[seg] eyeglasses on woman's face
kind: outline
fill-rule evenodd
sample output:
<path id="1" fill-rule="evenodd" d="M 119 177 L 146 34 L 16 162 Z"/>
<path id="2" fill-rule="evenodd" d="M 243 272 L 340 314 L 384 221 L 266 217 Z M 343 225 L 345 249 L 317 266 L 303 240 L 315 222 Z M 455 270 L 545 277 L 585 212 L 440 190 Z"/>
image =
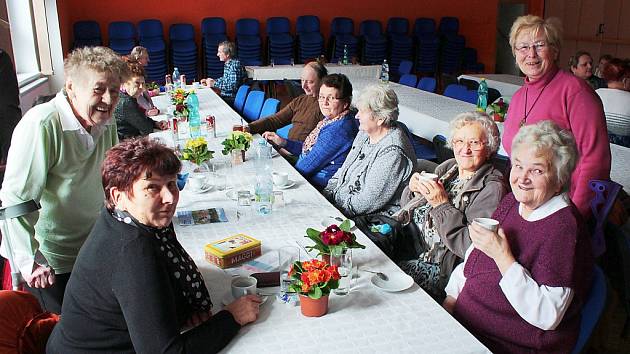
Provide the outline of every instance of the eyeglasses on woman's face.
<path id="1" fill-rule="evenodd" d="M 452 141 L 453 148 L 458 149 L 458 150 L 465 147 L 469 147 L 472 151 L 478 151 L 483 149 L 486 144 L 486 142 L 479 140 L 475 140 L 471 139 L 471 140 L 456 139 Z"/>
<path id="2" fill-rule="evenodd" d="M 319 95 L 318 98 L 319 101 L 322 102 L 335 102 L 342 99 L 331 95 L 329 96 L 325 96 Z"/>
<path id="3" fill-rule="evenodd" d="M 520 53 L 522 54 L 526 54 L 530 52 L 530 49 L 534 49 L 536 53 L 539 53 L 546 49 L 548 45 L 545 41 L 537 41 L 537 42 L 529 44 L 530 43 L 520 43 L 515 46 L 515 50 Z"/>

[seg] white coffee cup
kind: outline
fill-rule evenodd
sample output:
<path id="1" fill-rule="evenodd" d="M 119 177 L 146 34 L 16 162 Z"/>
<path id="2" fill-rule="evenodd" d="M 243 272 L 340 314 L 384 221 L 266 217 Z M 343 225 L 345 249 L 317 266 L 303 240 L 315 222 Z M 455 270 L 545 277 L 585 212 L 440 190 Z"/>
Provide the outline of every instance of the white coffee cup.
<path id="1" fill-rule="evenodd" d="M 250 295 L 250 294 L 255 295 L 257 291 L 257 279 L 253 277 L 249 276 L 239 276 L 232 279 L 231 284 L 231 291 L 232 295 L 235 300 L 243 296 Z"/>
<path id="2" fill-rule="evenodd" d="M 287 184 L 288 182 L 288 173 L 282 172 L 273 172 L 272 175 L 273 183 L 278 186 L 283 186 Z"/>
<path id="3" fill-rule="evenodd" d="M 207 178 L 204 174 L 198 173 L 194 173 L 190 175 L 189 175 L 187 183 L 193 191 L 198 191 L 202 189 L 203 189 L 206 184 Z"/>
<path id="4" fill-rule="evenodd" d="M 496 220 L 491 218 L 475 218 L 473 221 L 477 224 L 491 231 L 497 231 L 499 226 L 499 221 Z"/>
<path id="5" fill-rule="evenodd" d="M 419 175 L 422 180 L 429 181 L 437 181 L 439 176 L 437 174 L 431 173 L 424 171 L 422 171 Z"/>

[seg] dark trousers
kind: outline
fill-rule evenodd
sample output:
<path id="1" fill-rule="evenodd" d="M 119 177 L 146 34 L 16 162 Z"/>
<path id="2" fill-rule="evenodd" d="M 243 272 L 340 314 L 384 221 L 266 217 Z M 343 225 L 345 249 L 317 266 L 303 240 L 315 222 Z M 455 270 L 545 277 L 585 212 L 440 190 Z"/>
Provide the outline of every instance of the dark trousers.
<path id="1" fill-rule="evenodd" d="M 71 273 L 66 273 L 62 274 L 56 274 L 55 277 L 56 280 L 52 287 L 48 288 L 32 288 L 26 285 L 23 288 L 34 295 L 38 300 L 42 308 L 46 311 L 58 314 L 61 314 L 61 308 L 66 286 L 68 282 Z"/>

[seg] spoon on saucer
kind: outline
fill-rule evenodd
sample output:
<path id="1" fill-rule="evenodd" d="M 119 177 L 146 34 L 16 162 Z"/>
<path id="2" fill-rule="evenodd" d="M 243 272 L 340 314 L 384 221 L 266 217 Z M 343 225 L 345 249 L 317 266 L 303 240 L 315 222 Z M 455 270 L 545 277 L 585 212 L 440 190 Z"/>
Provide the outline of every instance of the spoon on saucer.
<path id="1" fill-rule="evenodd" d="M 363 269 L 363 271 L 375 274 L 382 280 L 384 281 L 388 281 L 389 279 L 389 277 L 385 274 L 381 272 L 374 271 Z"/>

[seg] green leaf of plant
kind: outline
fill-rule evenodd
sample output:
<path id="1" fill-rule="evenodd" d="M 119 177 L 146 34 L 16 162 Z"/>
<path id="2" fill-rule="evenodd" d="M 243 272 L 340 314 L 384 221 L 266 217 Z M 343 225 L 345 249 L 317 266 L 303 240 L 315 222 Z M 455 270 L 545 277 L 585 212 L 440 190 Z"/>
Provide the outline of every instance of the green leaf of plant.
<path id="1" fill-rule="evenodd" d="M 309 293 L 308 296 L 312 299 L 318 299 L 322 297 L 322 291 L 319 287 L 315 286 Z"/>

